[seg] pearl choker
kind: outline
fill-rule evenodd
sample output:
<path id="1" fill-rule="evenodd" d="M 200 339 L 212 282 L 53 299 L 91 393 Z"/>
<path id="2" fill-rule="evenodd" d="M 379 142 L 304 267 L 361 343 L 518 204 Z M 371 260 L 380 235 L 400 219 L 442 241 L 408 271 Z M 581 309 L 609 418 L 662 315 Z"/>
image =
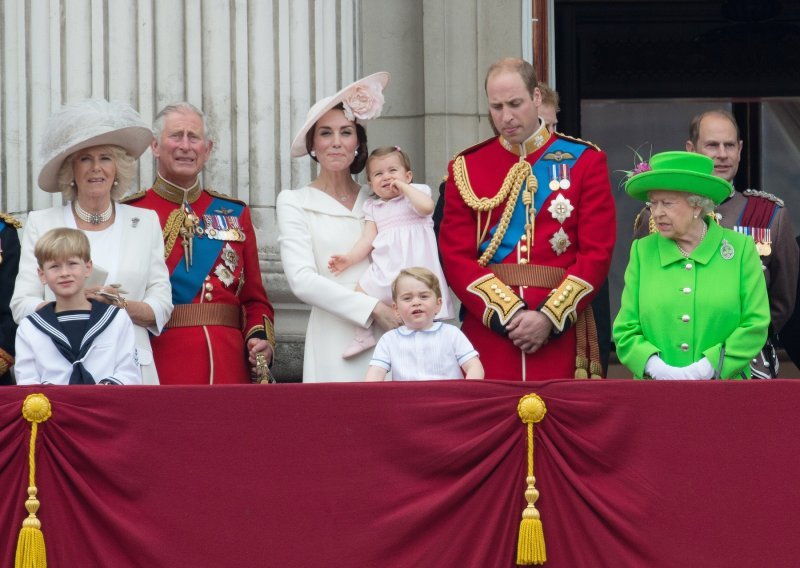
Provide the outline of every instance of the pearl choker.
<path id="1" fill-rule="evenodd" d="M 107 209 L 101 213 L 89 213 L 81 207 L 76 200 L 74 203 L 74 210 L 76 215 L 82 220 L 93 225 L 98 225 L 107 222 L 111 217 L 113 213 L 113 204 L 110 203 Z"/>

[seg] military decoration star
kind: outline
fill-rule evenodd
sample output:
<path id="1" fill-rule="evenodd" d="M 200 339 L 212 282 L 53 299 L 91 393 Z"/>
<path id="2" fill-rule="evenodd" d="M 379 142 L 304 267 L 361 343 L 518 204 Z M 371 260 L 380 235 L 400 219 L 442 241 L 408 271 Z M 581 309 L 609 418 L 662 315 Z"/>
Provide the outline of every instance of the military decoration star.
<path id="1" fill-rule="evenodd" d="M 553 237 L 549 241 L 554 252 L 559 256 L 566 251 L 566 250 L 571 244 L 568 236 L 561 227 L 558 232 L 554 233 Z"/>
<path id="2" fill-rule="evenodd" d="M 234 276 L 228 268 L 222 264 L 220 264 L 215 267 L 214 273 L 226 287 L 231 286 L 234 280 Z"/>
<path id="3" fill-rule="evenodd" d="M 225 247 L 223 248 L 221 256 L 225 264 L 231 271 L 235 271 L 239 263 L 239 257 L 237 252 L 231 247 L 229 243 L 226 243 Z"/>
<path id="4" fill-rule="evenodd" d="M 559 193 L 555 199 L 551 203 L 548 209 L 554 219 L 558 220 L 562 225 L 565 220 L 571 216 L 571 213 L 574 209 L 569 199 L 565 198 L 563 194 Z"/>

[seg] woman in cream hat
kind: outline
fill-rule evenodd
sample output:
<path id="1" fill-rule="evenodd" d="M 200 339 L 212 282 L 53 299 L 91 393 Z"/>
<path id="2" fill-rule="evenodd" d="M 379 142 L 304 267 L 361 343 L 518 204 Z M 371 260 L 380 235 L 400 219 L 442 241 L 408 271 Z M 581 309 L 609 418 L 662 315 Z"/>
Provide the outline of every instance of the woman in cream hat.
<path id="1" fill-rule="evenodd" d="M 50 117 L 46 125 L 41 148 L 43 166 L 38 178 L 39 187 L 50 193 L 61 192 L 67 204 L 30 213 L 23 233 L 19 271 L 11 304 L 14 318 L 17 322 L 53 299 L 52 292 L 39 281 L 36 270 L 37 263 L 33 253 L 35 243 L 42 234 L 56 227 L 80 228 L 90 240 L 94 274 L 86 290 L 87 298 L 115 304 L 127 310 L 135 325 L 137 357 L 144 384 L 157 384 L 158 380 L 152 357 L 148 333 L 159 334 L 172 310 L 171 289 L 163 254 L 163 243 L 159 221 L 154 212 L 131 207 L 117 202 L 131 186 L 135 175 L 136 161 L 150 145 L 153 133 L 133 108 L 126 104 L 97 99 L 64 106 Z"/>
<path id="2" fill-rule="evenodd" d="M 383 103 L 383 90 L 389 79 L 389 73 L 379 72 L 364 78 L 319 101 L 309 111 L 306 120 L 293 141 L 290 152 L 294 158 L 308 155 L 319 165 L 318 176 L 305 187 L 280 193 L 277 200 L 277 214 L 281 260 L 291 289 L 300 300 L 312 306 L 306 335 L 303 377 L 304 382 L 363 380 L 373 350 L 367 350 L 359 356 L 344 360 L 340 355 L 353 337 L 356 326 L 366 327 L 373 321 L 385 330 L 398 326 L 397 317 L 389 306 L 355 290 L 359 278 L 368 265 L 366 259 L 335 276 L 328 271 L 328 260 L 334 254 L 350 249 L 361 235 L 364 223 L 362 205 L 368 194 L 368 187 L 359 185 L 352 177 L 363 170 L 368 156 L 366 132 L 362 123 L 379 116 Z"/>
<path id="3" fill-rule="evenodd" d="M 713 208 L 730 194 L 732 187 L 727 181 L 713 175 L 713 161 L 704 155 L 686 152 L 665 152 L 653 156 L 648 164 L 640 164 L 625 184 L 627 194 L 647 202 L 658 232 L 633 242 L 625 278 L 620 311 L 614 323 L 613 334 L 619 359 L 637 378 L 676 379 L 747 378 L 750 372 L 749 362 L 760 350 L 766 339 L 770 316 L 765 281 L 753 239 L 718 225 L 713 219 Z"/>

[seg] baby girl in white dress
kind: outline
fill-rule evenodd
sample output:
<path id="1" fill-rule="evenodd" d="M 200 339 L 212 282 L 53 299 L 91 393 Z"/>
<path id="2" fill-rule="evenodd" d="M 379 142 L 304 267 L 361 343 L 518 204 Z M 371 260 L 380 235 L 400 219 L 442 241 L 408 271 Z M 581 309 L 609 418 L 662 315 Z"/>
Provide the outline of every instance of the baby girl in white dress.
<path id="1" fill-rule="evenodd" d="M 363 204 L 366 222 L 363 234 L 350 251 L 342 255 L 333 255 L 328 264 L 330 271 L 337 274 L 371 254 L 371 264 L 362 276 L 357 289 L 391 306 L 392 301 L 391 284 L 403 268 L 418 266 L 428 268 L 437 276 L 443 291 L 443 303 L 437 319 L 450 319 L 455 316 L 448 289 L 439 260 L 437 243 L 433 228 L 432 214 L 435 206 L 428 185 L 410 183 L 413 178 L 409 156 L 398 147 L 380 147 L 370 154 L 366 166 L 368 181 L 375 195 Z M 358 328 L 354 340 L 342 354 L 346 359 L 376 345 L 370 328 Z"/>

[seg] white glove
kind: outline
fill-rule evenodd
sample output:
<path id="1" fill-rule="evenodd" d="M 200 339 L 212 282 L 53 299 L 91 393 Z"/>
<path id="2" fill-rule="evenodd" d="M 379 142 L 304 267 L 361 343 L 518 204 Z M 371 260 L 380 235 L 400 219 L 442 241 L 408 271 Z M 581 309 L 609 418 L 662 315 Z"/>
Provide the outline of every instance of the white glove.
<path id="1" fill-rule="evenodd" d="M 714 375 L 714 370 L 707 358 L 703 357 L 701 360 L 679 370 L 684 376 L 685 380 L 705 380 L 712 379 Z"/>
<path id="2" fill-rule="evenodd" d="M 684 377 L 681 369 L 668 365 L 657 355 L 652 355 L 648 360 L 645 367 L 645 374 L 657 380 L 661 380 L 680 379 Z"/>

